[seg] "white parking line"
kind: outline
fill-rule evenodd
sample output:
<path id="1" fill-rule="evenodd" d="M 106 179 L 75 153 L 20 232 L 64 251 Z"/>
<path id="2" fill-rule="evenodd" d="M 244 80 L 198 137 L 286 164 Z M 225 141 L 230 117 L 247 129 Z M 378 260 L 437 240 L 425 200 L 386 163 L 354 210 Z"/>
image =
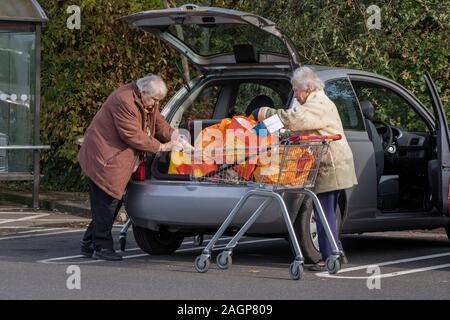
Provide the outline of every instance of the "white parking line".
<path id="1" fill-rule="evenodd" d="M 6 212 L 0 211 L 0 215 L 35 215 L 39 213 L 36 212 L 20 212 L 16 211 L 12 212 Z"/>
<path id="2" fill-rule="evenodd" d="M 53 228 L 37 227 L 33 227 L 37 229 L 36 230 L 24 231 L 19 232 L 16 234 L 24 234 L 40 232 L 54 231 L 59 230 L 65 230 L 69 229 L 65 227 Z"/>
<path id="3" fill-rule="evenodd" d="M 0 224 L 12 223 L 24 221 L 30 220 L 37 219 L 41 217 L 49 216 L 51 214 L 35 214 L 34 216 L 26 217 L 15 219 L 8 219 L 5 221 L 0 221 Z"/>
<path id="4" fill-rule="evenodd" d="M 80 255 L 74 255 L 72 256 L 67 256 L 55 258 L 48 259 L 37 261 L 39 263 L 52 263 L 53 261 L 70 260 L 68 259 L 81 258 L 85 256 Z M 141 248 L 137 247 L 135 248 L 126 249 L 126 252 L 132 251 L 136 251 L 141 250 Z M 182 245 L 194 244 L 194 241 L 189 241 L 187 242 L 183 242 Z M 222 240 L 229 240 L 232 238 L 230 237 L 226 237 L 224 238 L 220 238 L 219 241 Z M 89 263 L 101 261 L 104 261 L 102 260 L 92 260 L 94 261 L 89 261 Z M 141 254 L 138 256 L 144 256 L 149 254 Z M 211 240 L 206 240 L 203 242 L 208 242 Z M 189 248 L 190 250 L 193 249 L 198 249 L 196 248 Z M 127 258 L 131 256 L 126 256 L 123 258 Z M 179 253 L 180 250 L 175 251 Z"/>
<path id="5" fill-rule="evenodd" d="M 37 261 L 37 263 L 52 264 L 61 264 L 63 265 L 68 263 L 73 264 L 73 262 L 53 262 L 55 261 L 59 261 L 80 258 L 84 257 L 81 255 L 73 255 L 75 256 L 70 256 L 54 258 L 42 260 Z M 239 245 L 246 244 L 266 242 L 270 241 L 283 240 L 285 239 L 274 238 L 269 239 L 254 240 L 239 242 Z M 198 251 L 203 249 L 207 246 L 203 246 L 201 247 L 197 247 L 181 249 L 177 250 L 176 253 L 183 252 Z M 123 259 L 128 259 L 142 257 L 151 255 L 144 253 L 141 254 L 131 255 L 127 256 L 123 256 Z M 75 264 L 90 264 L 105 261 L 103 260 L 88 260 L 86 261 L 78 262 Z M 215 251 L 223 249 L 226 247 L 226 244 L 222 244 L 215 247 L 211 251 Z M 140 248 L 126 249 L 129 251 L 140 250 Z M 233 238 L 229 237 L 231 238 L 225 237 L 227 238 L 221 238 L 218 240 L 229 240 Z M 184 242 L 181 244 L 194 244 L 191 240 L 190 242 Z M 203 241 L 209 243 L 210 239 Z"/>
<path id="6" fill-rule="evenodd" d="M 92 220 L 90 219 L 56 219 L 47 219 L 43 218 L 45 219 L 39 219 L 39 222 L 59 222 L 63 223 L 68 222 L 87 222 Z M 0 220 L 2 220 L 1 218 Z"/>
<path id="7" fill-rule="evenodd" d="M 39 226 L 0 226 L 0 229 L 45 229 L 45 227 Z M 59 229 L 65 229 L 63 228 L 58 228 Z M 52 228 L 52 229 L 56 229 L 56 228 Z"/>
<path id="8" fill-rule="evenodd" d="M 79 255 L 74 255 L 72 256 L 67 256 L 61 257 L 42 260 L 37 261 L 38 263 L 53 264 L 67 264 L 65 263 L 56 263 L 52 261 L 57 261 L 73 259 L 78 258 L 82 258 L 85 256 Z M 129 259 L 127 258 L 134 257 L 147 256 L 150 254 L 144 253 L 146 254 L 142 254 L 130 256 L 123 256 L 124 259 Z M 88 260 L 90 261 L 81 262 L 81 264 L 94 263 L 99 262 L 105 260 Z M 136 248 L 127 249 L 126 252 L 133 251 L 141 250 L 142 249 L 138 247 Z M 190 241 L 186 242 L 184 242 L 180 245 L 182 245 L 194 244 L 194 241 Z M 219 241 L 224 240 L 229 240 L 233 238 L 229 237 L 223 237 L 225 238 L 220 238 Z M 188 250 L 198 249 L 202 249 L 206 247 L 196 247 L 194 248 L 188 248 Z M 209 239 L 208 239 L 203 241 L 207 243 L 211 240 Z M 175 252 L 179 252 L 184 250 L 186 249 L 180 249 Z"/>
<path id="9" fill-rule="evenodd" d="M 72 230 L 56 232 L 31 235 L 12 236 L 0 237 L 0 241 L 4 240 L 23 239 L 30 238 L 47 236 L 64 234 L 67 233 L 83 232 L 87 229 L 75 229 L 77 230 Z"/>
<path id="10" fill-rule="evenodd" d="M 394 272 L 378 275 L 371 275 L 359 277 L 355 276 L 339 276 L 339 274 L 355 271 L 367 269 L 374 266 L 380 267 L 385 266 L 405 263 L 423 260 L 433 259 L 448 256 L 450 256 L 450 251 L 445 253 L 436 254 L 403 259 L 390 261 L 355 267 L 342 269 L 335 275 L 331 275 L 326 272 L 315 273 L 316 276 L 325 278 L 348 279 L 358 279 L 356 280 L 365 279 L 386 278 L 427 271 L 441 269 L 450 267 L 450 263 L 446 264 L 442 264 L 428 267 L 418 268 L 401 271 Z"/>

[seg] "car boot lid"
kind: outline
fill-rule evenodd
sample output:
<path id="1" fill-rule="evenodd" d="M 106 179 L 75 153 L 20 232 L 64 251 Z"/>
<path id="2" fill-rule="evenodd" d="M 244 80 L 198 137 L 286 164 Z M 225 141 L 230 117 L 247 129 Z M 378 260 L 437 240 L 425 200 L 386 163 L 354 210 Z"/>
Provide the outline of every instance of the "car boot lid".
<path id="1" fill-rule="evenodd" d="M 194 5 L 185 5 L 178 8 L 145 11 L 121 18 L 125 21 L 135 27 L 151 33 L 166 42 L 188 58 L 197 68 L 203 71 L 227 68 L 256 68 L 263 67 L 294 68 L 299 66 L 298 54 L 290 39 L 283 34 L 272 21 L 256 15 L 244 12 L 222 8 L 208 7 L 201 7 Z"/>

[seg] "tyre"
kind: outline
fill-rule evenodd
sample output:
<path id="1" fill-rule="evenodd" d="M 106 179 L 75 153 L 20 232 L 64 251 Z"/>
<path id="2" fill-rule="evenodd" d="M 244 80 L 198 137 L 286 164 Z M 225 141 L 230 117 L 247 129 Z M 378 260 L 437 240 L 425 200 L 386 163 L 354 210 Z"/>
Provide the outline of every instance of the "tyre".
<path id="1" fill-rule="evenodd" d="M 448 224 L 445 228 L 447 235 L 447 236 L 450 241 L 450 224 Z"/>
<path id="2" fill-rule="evenodd" d="M 177 250 L 181 245 L 184 239 L 184 237 L 174 233 L 163 230 L 155 231 L 143 228 L 137 226 L 133 226 L 133 231 L 134 237 L 139 247 L 145 252 L 152 255 L 166 255 L 171 254 Z"/>
<path id="3" fill-rule="evenodd" d="M 317 229 L 316 225 L 312 199 L 306 196 L 300 208 L 299 213 L 294 223 L 294 228 L 299 244 L 300 248 L 305 259 L 305 264 L 317 263 L 321 258 L 319 247 Z M 336 216 L 337 214 L 337 225 L 339 226 L 338 231 L 340 237 L 341 215 L 340 209 L 338 205 Z"/>

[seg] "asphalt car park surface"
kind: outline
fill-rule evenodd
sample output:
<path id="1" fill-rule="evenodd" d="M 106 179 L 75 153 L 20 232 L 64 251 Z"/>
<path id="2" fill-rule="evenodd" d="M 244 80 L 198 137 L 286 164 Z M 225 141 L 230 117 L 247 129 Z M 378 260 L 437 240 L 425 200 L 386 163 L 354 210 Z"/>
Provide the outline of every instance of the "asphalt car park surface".
<path id="1" fill-rule="evenodd" d="M 12 202 L 4 201 L 0 201 L 0 237 L 8 236 L 23 237 L 33 234 L 62 232 L 76 228 L 84 227 L 90 220 L 82 217 L 61 213 L 56 211 L 34 210 L 24 205 Z"/>
<path id="2" fill-rule="evenodd" d="M 120 262 L 108 262 L 82 258 L 79 254 L 80 240 L 88 219 L 54 212 L 36 211 L 10 203 L 1 203 L 0 211 L 0 299 L 231 299 L 450 299 L 450 243 L 442 229 L 435 232 L 392 232 L 343 236 L 343 242 L 349 261 L 337 275 L 330 275 L 326 272 L 313 272 L 305 270 L 303 278 L 298 281 L 290 280 L 288 268 L 293 258 L 289 244 L 283 239 L 243 238 L 234 253 L 232 266 L 227 270 L 220 270 L 215 263 L 215 257 L 228 239 L 222 239 L 213 254 L 209 271 L 203 274 L 197 273 L 193 264 L 194 259 L 201 251 L 201 247 L 194 246 L 192 238 L 187 238 L 175 254 L 168 256 L 151 256 L 138 249 L 130 230 L 128 237 L 127 251 L 123 253 L 124 260 Z M 74 268 L 79 271 L 79 288 L 70 285 Z M 119 235 L 116 229 L 114 233 L 116 241 Z"/>

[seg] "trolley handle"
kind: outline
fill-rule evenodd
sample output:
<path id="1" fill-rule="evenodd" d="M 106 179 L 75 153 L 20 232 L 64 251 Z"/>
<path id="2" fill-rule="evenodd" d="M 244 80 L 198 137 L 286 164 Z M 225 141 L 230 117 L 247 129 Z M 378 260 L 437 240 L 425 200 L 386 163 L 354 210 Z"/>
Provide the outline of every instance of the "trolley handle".
<path id="1" fill-rule="evenodd" d="M 289 137 L 288 140 L 291 142 L 295 143 L 301 141 L 321 140 L 331 140 L 336 141 L 342 139 L 342 135 L 340 134 L 336 134 L 338 135 L 320 136 L 315 135 L 307 136 L 297 135 Z"/>

